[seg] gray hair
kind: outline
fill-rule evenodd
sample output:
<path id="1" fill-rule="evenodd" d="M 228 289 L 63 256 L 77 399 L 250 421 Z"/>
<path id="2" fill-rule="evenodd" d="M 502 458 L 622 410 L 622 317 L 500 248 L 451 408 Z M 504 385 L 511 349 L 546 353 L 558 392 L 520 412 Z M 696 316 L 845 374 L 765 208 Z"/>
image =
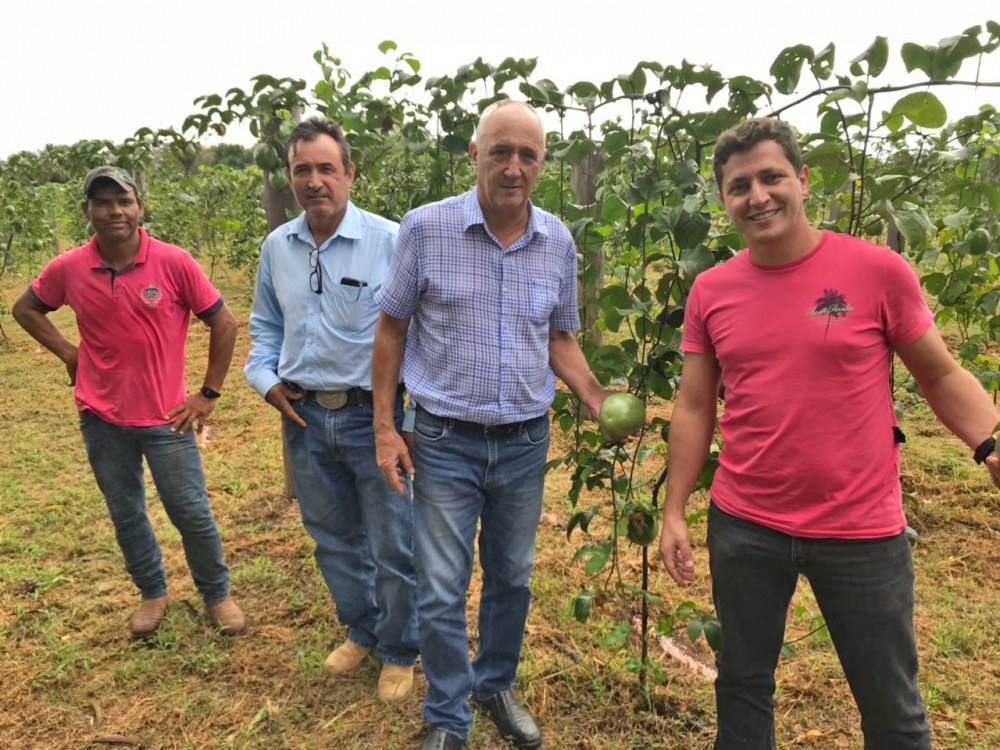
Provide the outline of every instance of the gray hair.
<path id="1" fill-rule="evenodd" d="M 512 105 L 518 105 L 525 109 L 535 117 L 542 129 L 543 135 L 545 131 L 544 125 L 538 112 L 533 106 L 526 102 L 510 99 L 501 99 L 491 104 L 484 109 L 480 116 L 473 141 L 481 131 L 483 131 L 490 118 L 494 113 L 503 108 Z"/>

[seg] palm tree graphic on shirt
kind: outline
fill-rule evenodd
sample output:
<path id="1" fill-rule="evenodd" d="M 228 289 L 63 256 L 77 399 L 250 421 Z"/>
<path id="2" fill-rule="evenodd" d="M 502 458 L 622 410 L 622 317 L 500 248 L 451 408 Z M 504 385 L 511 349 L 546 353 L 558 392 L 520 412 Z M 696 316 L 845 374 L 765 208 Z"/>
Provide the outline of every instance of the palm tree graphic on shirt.
<path id="1" fill-rule="evenodd" d="M 820 316 L 824 315 L 827 317 L 826 326 L 824 333 L 824 340 L 827 336 L 830 325 L 834 318 L 846 318 L 848 313 L 854 308 L 847 303 L 845 296 L 835 289 L 825 288 L 822 296 L 816 300 L 814 309 L 810 311 L 810 314 Z"/>

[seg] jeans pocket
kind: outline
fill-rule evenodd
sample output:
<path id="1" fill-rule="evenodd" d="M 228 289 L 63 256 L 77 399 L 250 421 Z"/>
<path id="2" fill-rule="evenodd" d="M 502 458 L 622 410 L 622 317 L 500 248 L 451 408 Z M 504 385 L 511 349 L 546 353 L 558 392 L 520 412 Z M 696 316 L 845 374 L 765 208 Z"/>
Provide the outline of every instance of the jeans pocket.
<path id="1" fill-rule="evenodd" d="M 433 442 L 439 441 L 447 437 L 448 433 L 447 421 L 429 415 L 423 411 L 418 411 L 414 427 L 414 435 L 422 441 Z"/>
<path id="2" fill-rule="evenodd" d="M 523 433 L 527 442 L 531 445 L 537 446 L 546 442 L 549 438 L 550 427 L 547 415 L 544 417 L 528 421 L 524 426 Z"/>

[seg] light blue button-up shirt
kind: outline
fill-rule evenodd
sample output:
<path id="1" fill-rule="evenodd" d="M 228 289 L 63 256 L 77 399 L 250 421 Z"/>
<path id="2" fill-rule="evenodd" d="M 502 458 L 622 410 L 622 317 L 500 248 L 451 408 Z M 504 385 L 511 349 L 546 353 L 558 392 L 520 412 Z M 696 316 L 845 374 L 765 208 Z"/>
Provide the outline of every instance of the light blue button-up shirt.
<path id="1" fill-rule="evenodd" d="M 403 364 L 404 379 L 412 396 L 432 414 L 490 425 L 521 421 L 545 414 L 554 399 L 554 376 L 549 363 L 549 330 L 574 331 L 580 327 L 577 300 L 577 251 L 569 231 L 558 218 L 532 205 L 526 233 L 505 250 L 488 229 L 475 190 L 413 210 L 404 215 L 389 275 L 375 299 L 390 316 L 410 320 Z"/>
<path id="2" fill-rule="evenodd" d="M 343 391 L 353 387 L 371 389 L 372 342 L 380 309 L 374 298 L 388 272 L 399 225 L 349 204 L 336 233 L 319 248 L 318 259 L 323 275 L 322 294 L 315 294 L 310 285 L 310 254 L 316 246 L 305 213 L 272 232 L 262 244 L 253 309 L 248 323 L 252 346 L 244 371 L 249 383 L 262 397 L 283 379 L 307 390 Z M 343 277 L 366 282 L 366 287 L 341 284 Z"/>

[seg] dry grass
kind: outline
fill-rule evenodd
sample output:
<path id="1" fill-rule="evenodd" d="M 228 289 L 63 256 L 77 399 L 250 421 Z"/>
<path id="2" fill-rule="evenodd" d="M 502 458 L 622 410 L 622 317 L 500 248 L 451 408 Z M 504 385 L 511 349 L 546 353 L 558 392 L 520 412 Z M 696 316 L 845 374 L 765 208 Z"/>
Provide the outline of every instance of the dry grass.
<path id="1" fill-rule="evenodd" d="M 111 526 L 84 456 L 69 389 L 59 365 L 6 318 L 12 351 L 0 353 L 0 422 L 7 447 L 0 461 L 0 747 L 30 750 L 111 747 L 110 740 L 141 742 L 146 748 L 250 748 L 268 750 L 415 748 L 423 735 L 419 696 L 396 706 L 381 704 L 373 695 L 378 665 L 369 661 L 358 674 L 337 681 L 323 674 L 323 658 L 344 635 L 317 572 L 294 503 L 280 497 L 282 477 L 278 420 L 241 379 L 248 338 L 241 336 L 236 362 L 203 449 L 212 503 L 222 530 L 235 593 L 253 619 L 250 634 L 234 640 L 211 631 L 184 564 L 180 541 L 155 499 L 150 505 L 170 576 L 172 602 L 162 631 L 151 643 L 135 644 L 126 635 L 127 616 L 138 599 L 124 571 Z M 922 501 L 909 514 L 923 538 L 916 550 L 919 641 L 923 665 L 922 684 L 938 749 L 1000 747 L 998 628 L 1000 557 L 996 527 L 1000 502 L 962 448 L 917 407 L 910 419 L 904 474 L 905 488 Z M 580 625 L 570 616 L 571 597 L 586 581 L 581 564 L 570 562 L 583 537 L 566 538 L 568 476 L 563 469 L 550 476 L 534 582 L 535 599 L 523 656 L 519 689 L 543 724 L 547 748 L 574 749 L 708 748 L 715 724 L 711 687 L 653 648 L 667 680 L 643 696 L 625 666 L 637 643 L 619 654 L 600 647 L 601 638 L 617 619 L 630 619 L 635 604 L 613 594 L 599 601 L 590 624 Z M 861 748 L 858 719 L 830 643 L 820 633 L 797 644 L 798 655 L 780 664 L 777 722 L 782 747 Z M 710 608 L 703 522 L 693 528 L 700 578 L 683 596 L 656 568 L 651 587 L 672 606 L 685 598 Z M 789 640 L 808 634 L 816 604 L 804 583 L 793 602 L 804 610 L 789 617 Z M 206 330 L 195 324 L 189 349 L 192 382 L 200 382 L 207 342 Z M 504 747 L 488 721 L 478 720 L 469 745 L 476 750 Z M 222 286 L 241 319 L 246 321 L 249 299 L 236 278 Z M 637 551 L 626 548 L 621 575 L 638 583 Z M 469 607 L 473 623 L 479 584 L 474 582 Z M 61 310 L 54 318 L 71 329 L 72 316 Z M 584 498 L 585 504 L 608 503 L 604 496 Z M 554 454 L 569 440 L 556 435 Z"/>

